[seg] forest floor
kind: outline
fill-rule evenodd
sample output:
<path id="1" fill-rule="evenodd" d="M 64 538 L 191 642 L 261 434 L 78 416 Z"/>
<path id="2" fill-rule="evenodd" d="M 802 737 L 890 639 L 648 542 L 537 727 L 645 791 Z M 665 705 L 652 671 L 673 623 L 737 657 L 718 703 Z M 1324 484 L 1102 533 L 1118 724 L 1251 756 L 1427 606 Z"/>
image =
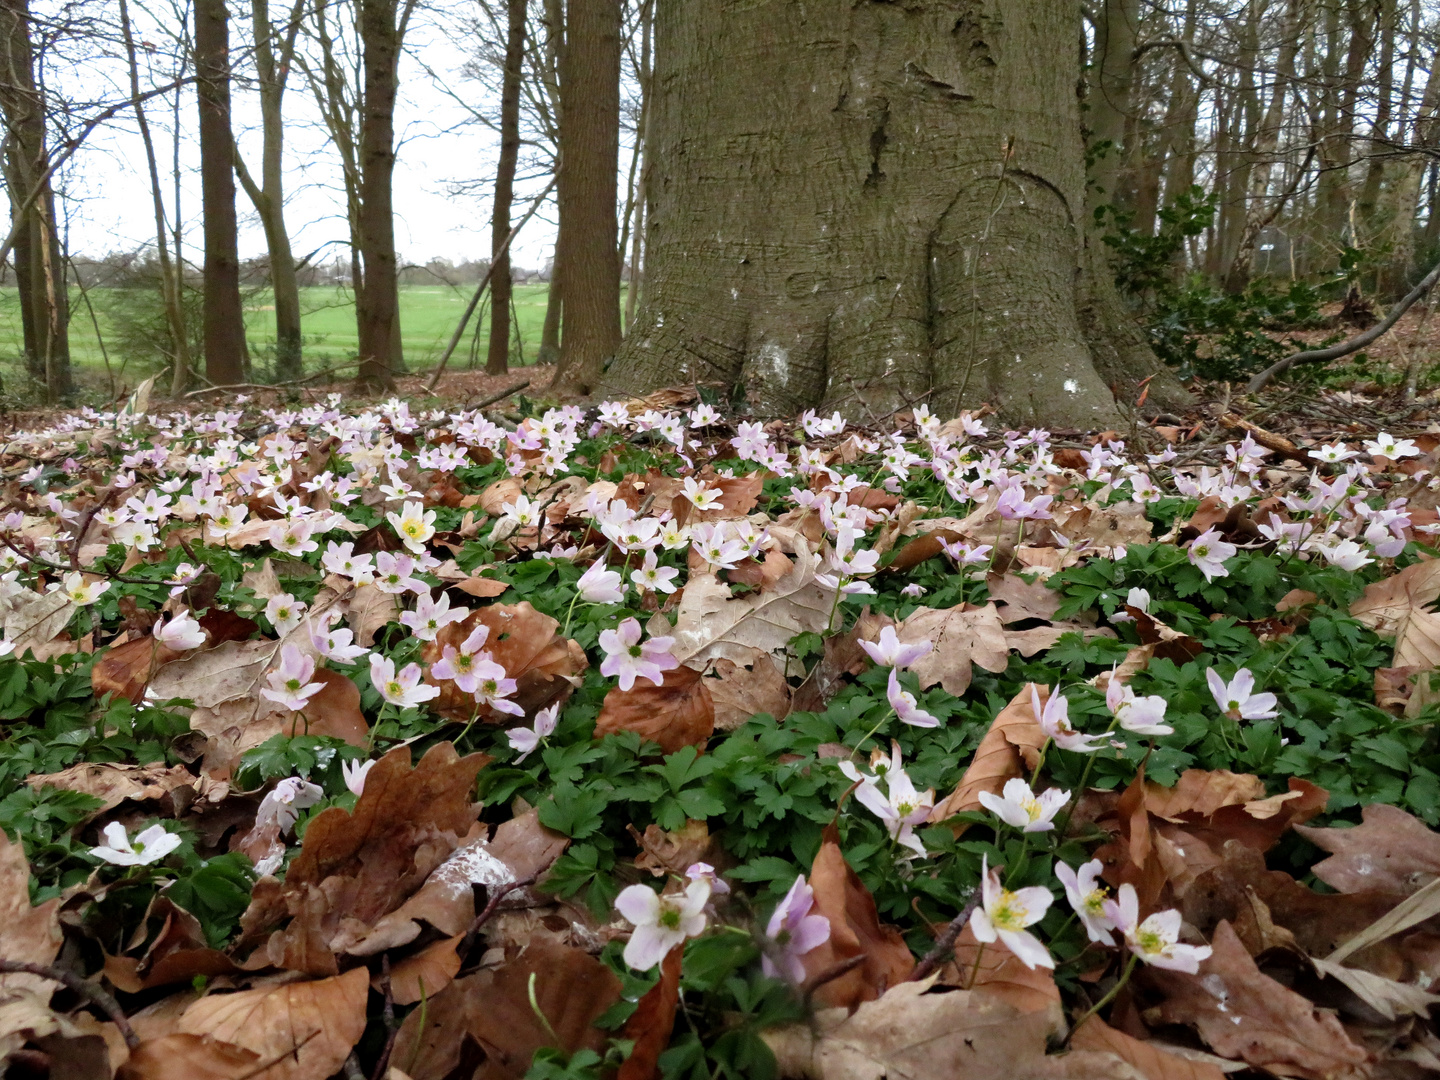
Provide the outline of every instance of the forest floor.
<path id="1" fill-rule="evenodd" d="M 103 412 L 11 414 L 0 454 L 0 870 L 0 1048 L 14 1077 L 264 1080 L 651 1079 L 1051 1078 L 1418 1077 L 1440 1070 L 1440 832 L 1440 615 L 1438 406 L 1385 380 L 1355 389 L 1277 387 L 1255 404 L 1216 386 L 1181 420 L 1095 435 L 1004 432 L 989 417 L 901 414 L 882 432 L 809 416 L 764 424 L 723 417 L 683 387 L 595 410 L 483 402 L 541 369 L 496 376 L 456 371 L 433 398 L 410 376 L 398 404 L 301 391 Z"/>

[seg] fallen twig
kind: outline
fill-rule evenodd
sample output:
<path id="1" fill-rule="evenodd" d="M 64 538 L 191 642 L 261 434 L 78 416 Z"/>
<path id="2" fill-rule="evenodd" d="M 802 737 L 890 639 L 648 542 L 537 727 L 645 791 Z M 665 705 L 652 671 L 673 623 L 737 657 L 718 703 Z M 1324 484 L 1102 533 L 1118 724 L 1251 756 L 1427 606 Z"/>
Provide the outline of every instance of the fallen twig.
<path id="1" fill-rule="evenodd" d="M 978 904 L 978 900 L 972 899 L 948 925 L 937 938 L 935 943 L 917 965 L 910 976 L 910 981 L 917 981 L 927 977 L 940 967 L 953 950 L 956 941 L 973 914 Z"/>
<path id="2" fill-rule="evenodd" d="M 0 973 L 28 973 L 58 982 L 95 1005 L 113 1021 L 127 1046 L 132 1051 L 139 1047 L 140 1041 L 130 1024 L 118 1002 L 99 986 L 72 972 L 45 965 L 0 959 Z"/>
<path id="3" fill-rule="evenodd" d="M 1256 443 L 1284 457 L 1308 466 L 1316 464 L 1310 453 L 1282 436 L 1268 431 L 1261 427 L 1232 413 L 1225 412 L 1220 418 L 1220 422 L 1231 429 L 1247 432 Z"/>

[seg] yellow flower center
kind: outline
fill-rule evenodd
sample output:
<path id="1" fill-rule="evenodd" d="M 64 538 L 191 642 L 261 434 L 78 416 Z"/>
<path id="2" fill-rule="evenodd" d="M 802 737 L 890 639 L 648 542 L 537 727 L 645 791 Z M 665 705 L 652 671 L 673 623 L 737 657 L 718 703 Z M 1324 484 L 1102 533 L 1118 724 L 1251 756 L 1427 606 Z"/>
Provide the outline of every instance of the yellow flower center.
<path id="1" fill-rule="evenodd" d="M 1019 931 L 1023 930 L 1027 924 L 1028 910 L 1015 893 L 1003 889 L 1000 896 L 989 914 L 993 924 L 1000 930 Z"/>
<path id="2" fill-rule="evenodd" d="M 1168 944 L 1158 933 L 1141 928 L 1136 935 L 1136 942 L 1145 953 L 1151 955 L 1159 954 L 1164 952 Z"/>
<path id="3" fill-rule="evenodd" d="M 1083 898 L 1082 905 L 1086 911 L 1093 915 L 1099 915 L 1103 914 L 1106 893 L 1104 889 L 1098 888 L 1093 890 Z"/>
<path id="4" fill-rule="evenodd" d="M 1030 821 L 1034 822 L 1040 819 L 1043 812 L 1039 801 L 1033 797 L 1025 799 L 1021 804 Z"/>
<path id="5" fill-rule="evenodd" d="M 397 681 L 391 681 L 386 684 L 387 692 L 390 696 L 401 696 L 403 693 L 403 686 Z"/>

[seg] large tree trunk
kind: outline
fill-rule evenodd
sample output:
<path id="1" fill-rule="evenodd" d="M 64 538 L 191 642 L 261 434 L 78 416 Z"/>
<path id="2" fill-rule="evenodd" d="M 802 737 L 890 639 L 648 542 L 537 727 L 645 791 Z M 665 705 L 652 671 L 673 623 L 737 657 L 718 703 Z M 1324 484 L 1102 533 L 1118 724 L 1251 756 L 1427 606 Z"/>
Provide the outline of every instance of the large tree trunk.
<path id="1" fill-rule="evenodd" d="M 915 0 L 906 4 L 752 2 L 742 6 L 680 0 L 658 6 L 645 293 L 640 313 L 606 382 L 635 390 L 677 382 L 744 383 L 759 411 L 783 415 L 816 405 L 878 415 L 926 399 L 941 412 L 992 401 L 1013 419 L 1079 429 L 1114 424 L 1118 411 L 1081 322 L 1100 333 L 1122 321 L 1109 301 L 1097 305 L 1084 237 L 1085 177 L 1076 93 L 1079 7 L 1042 0 Z M 1135 357 L 1133 342 L 1106 342 L 1103 355 Z"/>
<path id="2" fill-rule="evenodd" d="M 46 399 L 54 404 L 72 392 L 68 333 L 68 294 L 56 223 L 53 193 L 48 179 L 40 182 L 49 164 L 44 100 L 36 85 L 27 0 L 0 0 L 0 108 L 6 127 L 4 173 L 12 207 L 12 217 L 22 214 L 25 220 L 13 250 L 19 294 L 26 367 L 31 377 L 46 388 Z M 38 184 L 41 189 L 37 198 L 25 205 Z"/>
<path id="3" fill-rule="evenodd" d="M 488 374 L 504 374 L 508 369 L 512 286 L 511 265 L 508 248 L 514 182 L 520 144 L 519 121 L 520 96 L 524 54 L 527 0 L 507 0 L 508 23 L 502 87 L 500 134 L 501 138 L 492 216 L 491 321 L 486 370 Z"/>
<path id="4" fill-rule="evenodd" d="M 620 283 L 616 189 L 619 154 L 619 105 L 621 0 L 569 0 L 566 15 L 565 45 L 560 59 L 562 112 L 559 176 L 559 262 L 565 283 L 564 328 L 560 358 L 553 386 L 557 392 L 587 394 L 598 388 L 603 367 L 614 356 L 621 340 Z"/>
<path id="5" fill-rule="evenodd" d="M 232 135 L 230 117 L 230 76 L 226 0 L 195 0 L 195 44 L 204 240 L 203 298 L 203 325 L 206 377 L 212 385 L 233 385 L 244 381 L 244 322 L 239 286 L 238 230 L 236 217 Z"/>
<path id="6" fill-rule="evenodd" d="M 360 0 L 358 18 L 363 48 L 364 92 L 359 139 L 359 197 L 358 234 L 363 290 L 357 296 L 357 323 L 360 364 L 357 383 L 369 389 L 392 389 L 398 364 L 398 273 L 394 239 L 392 183 L 395 155 L 393 145 L 393 118 L 397 89 L 397 70 L 401 38 L 397 22 L 397 0 Z"/>

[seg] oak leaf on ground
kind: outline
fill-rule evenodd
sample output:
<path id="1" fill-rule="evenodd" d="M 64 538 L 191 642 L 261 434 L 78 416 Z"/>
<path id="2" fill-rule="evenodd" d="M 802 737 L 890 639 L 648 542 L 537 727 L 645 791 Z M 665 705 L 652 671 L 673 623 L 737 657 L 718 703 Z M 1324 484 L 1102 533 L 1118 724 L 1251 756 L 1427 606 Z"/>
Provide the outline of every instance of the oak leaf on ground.
<path id="1" fill-rule="evenodd" d="M 140 765 L 83 762 L 55 773 L 34 774 L 25 778 L 25 783 L 36 789 L 51 787 L 80 792 L 99 798 L 102 803 L 91 816 L 98 816 L 126 802 L 149 802 L 169 799 L 177 815 L 197 800 L 218 803 L 228 795 L 228 784 L 215 781 L 205 775 L 195 776 L 182 766 L 167 766 L 162 762 Z"/>
<path id="2" fill-rule="evenodd" d="M 1313 871 L 1318 879 L 1341 893 L 1378 889 L 1405 894 L 1413 893 L 1440 875 L 1440 834 L 1431 830 L 1421 821 L 1400 808 L 1383 803 L 1372 803 L 1362 809 L 1362 824 L 1347 828 L 1300 827 L 1296 831 L 1331 855 L 1314 866 Z"/>
<path id="3" fill-rule="evenodd" d="M 59 919 L 60 899 L 55 897 L 32 908 L 29 893 L 31 870 L 22 845 L 0 833 L 0 957 L 10 960 L 46 965 L 54 961 L 62 942 Z M 57 984 L 38 976 L 22 973 L 0 974 L 0 993 L 23 989 L 47 999 Z"/>
<path id="4" fill-rule="evenodd" d="M 1218 1064 L 1206 1061 L 1198 1061 L 1183 1057 L 1149 1041 L 1135 1038 L 1108 1025 L 1098 1015 L 1089 1018 L 1075 1030 L 1069 1044 L 1077 1049 L 1112 1053 L 1132 1066 L 1148 1080 L 1222 1080 L 1226 1074 Z"/>
<path id="5" fill-rule="evenodd" d="M 949 693 L 962 697 L 970 685 L 974 663 L 992 672 L 1003 672 L 1009 664 L 1009 649 L 1005 641 L 1004 628 L 993 602 L 980 607 L 961 605 L 947 609 L 919 608 L 896 627 L 898 640 L 907 643 L 932 642 L 934 649 L 911 665 L 923 690 L 938 683 Z"/>
<path id="6" fill-rule="evenodd" d="M 1363 625 L 1386 637 L 1394 636 L 1395 641 L 1393 667 L 1416 667 L 1431 669 L 1440 666 L 1440 616 L 1428 609 L 1440 596 L 1440 559 L 1423 559 L 1392 576 L 1371 584 L 1350 606 L 1350 615 Z"/>
<path id="7" fill-rule="evenodd" d="M 704 681 L 715 705 L 715 730 L 730 731 L 742 725 L 757 714 L 766 713 L 781 721 L 790 712 L 791 692 L 788 682 L 769 654 L 756 649 L 752 651 L 751 659 L 743 664 L 724 657 L 716 659 Z"/>
<path id="8" fill-rule="evenodd" d="M 1059 991 L 1051 970 L 1042 967 L 1028 968 L 1000 941 L 980 946 L 968 922 L 955 942 L 953 960 L 943 970 L 942 981 L 971 990 L 979 990 L 1006 1002 L 1023 1013 L 1046 1012 L 1056 1029 L 1062 1028 L 1064 1020 Z"/>

